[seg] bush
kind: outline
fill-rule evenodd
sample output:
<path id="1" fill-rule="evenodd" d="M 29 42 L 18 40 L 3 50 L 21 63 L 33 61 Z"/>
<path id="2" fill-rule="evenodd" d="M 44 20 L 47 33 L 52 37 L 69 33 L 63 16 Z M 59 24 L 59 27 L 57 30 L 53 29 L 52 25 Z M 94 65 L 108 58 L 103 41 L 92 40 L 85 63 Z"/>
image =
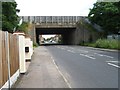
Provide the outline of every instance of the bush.
<path id="1" fill-rule="evenodd" d="M 39 45 L 37 43 L 33 43 L 33 47 L 38 47 Z"/>
<path id="2" fill-rule="evenodd" d="M 99 48 L 114 49 L 120 49 L 120 41 L 116 40 L 112 39 L 114 40 L 101 39 L 99 39 L 94 43 L 85 43 L 79 44 L 83 46 L 87 46 Z"/>
<path id="3" fill-rule="evenodd" d="M 120 49 L 119 45 L 120 43 L 118 40 L 112 40 L 102 39 L 98 39 L 94 45 L 94 47 L 100 48 L 104 48 L 115 49 Z"/>
<path id="4" fill-rule="evenodd" d="M 28 22 L 24 22 L 18 27 L 18 31 L 23 32 L 26 34 L 28 34 L 28 30 L 29 24 Z"/>

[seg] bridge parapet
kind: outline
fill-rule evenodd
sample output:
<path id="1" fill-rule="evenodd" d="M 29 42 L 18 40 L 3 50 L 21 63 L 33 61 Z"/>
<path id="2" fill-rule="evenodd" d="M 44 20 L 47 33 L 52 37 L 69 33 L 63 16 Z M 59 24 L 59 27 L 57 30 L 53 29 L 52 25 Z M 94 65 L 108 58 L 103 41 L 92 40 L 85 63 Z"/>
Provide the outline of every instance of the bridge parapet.
<path id="1" fill-rule="evenodd" d="M 30 22 L 41 25 L 49 24 L 53 25 L 51 24 L 56 25 L 54 24 L 59 25 L 65 25 L 70 24 L 71 25 L 75 25 L 77 21 L 78 22 L 82 17 L 80 16 L 22 16 L 20 17 L 24 20 L 22 21 Z"/>
<path id="2" fill-rule="evenodd" d="M 64 27 L 69 28 L 75 28 L 76 27 L 76 23 L 36 23 L 35 27 L 36 25 L 36 28 L 66 28 Z"/>

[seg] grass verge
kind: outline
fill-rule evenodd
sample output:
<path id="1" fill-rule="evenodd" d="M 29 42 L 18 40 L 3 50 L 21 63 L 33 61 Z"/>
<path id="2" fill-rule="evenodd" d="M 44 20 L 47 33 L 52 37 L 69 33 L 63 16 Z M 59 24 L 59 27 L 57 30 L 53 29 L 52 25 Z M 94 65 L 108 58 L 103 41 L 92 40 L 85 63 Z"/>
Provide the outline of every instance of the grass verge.
<path id="1" fill-rule="evenodd" d="M 95 43 L 84 43 L 84 44 L 82 44 L 82 46 L 90 46 L 90 47 L 95 47 L 95 48 L 105 48 L 105 49 L 119 49 L 120 50 L 120 41 L 117 40 L 98 39 Z M 81 45 L 81 44 L 80 45 Z"/>

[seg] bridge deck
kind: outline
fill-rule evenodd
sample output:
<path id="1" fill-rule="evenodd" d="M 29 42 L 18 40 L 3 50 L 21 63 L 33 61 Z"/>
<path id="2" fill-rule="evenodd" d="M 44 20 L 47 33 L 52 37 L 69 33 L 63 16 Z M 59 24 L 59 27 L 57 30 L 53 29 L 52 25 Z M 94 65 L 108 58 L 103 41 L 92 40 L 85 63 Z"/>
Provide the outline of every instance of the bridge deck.
<path id="1" fill-rule="evenodd" d="M 75 28 L 76 27 L 76 23 L 36 23 L 35 27 L 38 28 Z"/>

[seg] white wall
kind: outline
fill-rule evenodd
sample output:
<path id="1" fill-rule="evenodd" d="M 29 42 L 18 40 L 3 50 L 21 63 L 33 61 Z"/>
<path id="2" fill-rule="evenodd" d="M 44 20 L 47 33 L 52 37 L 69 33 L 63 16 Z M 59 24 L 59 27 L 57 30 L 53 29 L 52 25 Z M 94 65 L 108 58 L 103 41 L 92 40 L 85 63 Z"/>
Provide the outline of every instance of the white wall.
<path id="1" fill-rule="evenodd" d="M 23 35 L 19 35 L 19 63 L 20 73 L 25 73 L 26 72 L 26 68 L 25 55 L 25 37 Z"/>
<path id="2" fill-rule="evenodd" d="M 32 56 L 33 52 L 33 42 L 29 39 L 31 38 L 25 38 L 25 47 L 29 47 L 29 52 L 25 52 L 25 58 L 26 60 L 30 60 Z"/>

